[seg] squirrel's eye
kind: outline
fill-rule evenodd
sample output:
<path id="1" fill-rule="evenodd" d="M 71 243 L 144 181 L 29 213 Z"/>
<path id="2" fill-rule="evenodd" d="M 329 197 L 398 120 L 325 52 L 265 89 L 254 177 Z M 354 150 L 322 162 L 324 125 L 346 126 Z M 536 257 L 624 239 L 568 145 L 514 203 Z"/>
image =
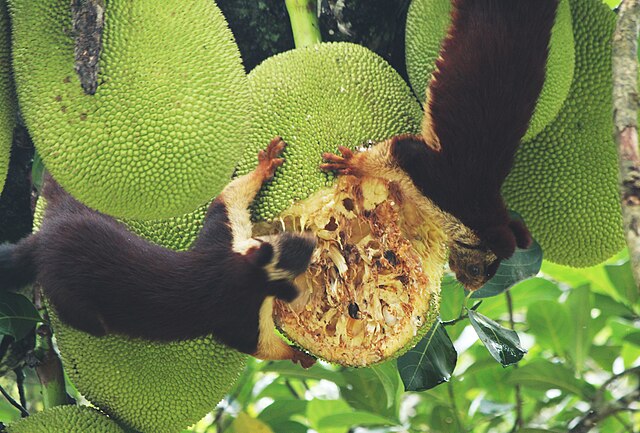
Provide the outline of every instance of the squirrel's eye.
<path id="1" fill-rule="evenodd" d="M 481 272 L 481 270 L 479 266 L 477 265 L 471 265 L 468 269 L 471 276 L 476 277 L 480 276 Z"/>

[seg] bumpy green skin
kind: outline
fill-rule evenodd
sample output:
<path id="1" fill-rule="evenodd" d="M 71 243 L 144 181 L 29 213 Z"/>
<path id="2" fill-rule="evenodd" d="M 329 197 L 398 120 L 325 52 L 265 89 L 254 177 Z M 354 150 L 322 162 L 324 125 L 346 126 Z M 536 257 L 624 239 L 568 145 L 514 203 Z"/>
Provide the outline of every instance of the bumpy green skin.
<path id="1" fill-rule="evenodd" d="M 413 0 L 409 8 L 406 31 L 406 52 L 407 70 L 412 87 L 422 102 L 424 102 L 427 87 L 435 68 L 435 62 L 439 55 L 442 41 L 446 35 L 450 24 L 451 0 Z M 550 122 L 555 118 L 568 94 L 574 74 L 574 60 L 575 54 L 569 0 L 561 0 L 552 34 L 547 70 L 547 77 L 534 114 L 524 139 L 533 138 Z"/>
<path id="2" fill-rule="evenodd" d="M 169 218 L 189 212 L 206 202 L 227 182 L 243 149 L 249 117 L 249 96 L 246 78 L 237 47 L 223 17 L 212 0 L 111 0 L 107 4 L 98 88 L 94 96 L 84 94 L 74 68 L 74 42 L 71 36 L 71 8 L 68 0 L 9 0 L 13 18 L 15 75 L 22 112 L 35 144 L 47 167 L 66 190 L 91 207 L 118 217 L 141 219 Z"/>
<path id="3" fill-rule="evenodd" d="M 246 355 L 206 338 L 163 344 L 114 336 L 97 338 L 62 324 L 54 314 L 50 314 L 65 370 L 79 391 L 96 406 L 114 418 L 142 433 L 174 433 L 196 422 L 212 410 L 233 385 L 244 368 Z M 187 249 L 194 240 L 201 228 L 207 206 L 203 206 L 192 213 L 167 220 L 149 221 L 131 221 L 125 222 L 135 233 L 163 246 L 179 250 Z M 39 200 L 35 215 L 36 227 L 41 223 L 45 200 Z"/>
<path id="4" fill-rule="evenodd" d="M 620 207 L 617 187 L 618 175 L 616 148 L 612 136 L 612 86 L 611 41 L 615 23 L 615 14 L 599 0 L 570 0 L 574 28 L 576 63 L 574 80 L 569 94 L 557 118 L 534 139 L 523 143 L 516 157 L 516 164 L 502 190 L 510 208 L 520 213 L 545 252 L 545 258 L 557 263 L 573 266 L 589 266 L 602 262 L 624 246 Z"/>
<path id="5" fill-rule="evenodd" d="M 33 414 L 28 417 L 10 424 L 5 431 L 8 433 L 126 433 L 126 431 L 115 422 L 107 417 L 107 416 L 92 408 L 79 406 L 58 406 L 45 411 Z"/>
<path id="6" fill-rule="evenodd" d="M 338 144 L 353 148 L 382 140 L 401 133 L 417 133 L 420 127 L 421 109 L 405 82 L 382 58 L 364 47 L 349 43 L 325 43 L 291 51 L 269 58 L 248 75 L 253 98 L 253 133 L 238 168 L 239 174 L 247 173 L 256 166 L 256 153 L 273 137 L 279 135 L 288 143 L 283 155 L 286 162 L 278 171 L 273 181 L 266 185 L 259 194 L 254 216 L 260 220 L 271 220 L 297 200 L 306 198 L 318 189 L 331 183 L 334 177 L 319 170 L 322 152 L 336 152 Z"/>
<path id="7" fill-rule="evenodd" d="M 5 2 L 0 2 L 0 193 L 2 192 L 7 175 L 10 155 L 10 149 L 12 141 L 16 117 L 16 106 L 13 82 L 11 75 L 11 47 L 9 21 L 8 11 Z"/>

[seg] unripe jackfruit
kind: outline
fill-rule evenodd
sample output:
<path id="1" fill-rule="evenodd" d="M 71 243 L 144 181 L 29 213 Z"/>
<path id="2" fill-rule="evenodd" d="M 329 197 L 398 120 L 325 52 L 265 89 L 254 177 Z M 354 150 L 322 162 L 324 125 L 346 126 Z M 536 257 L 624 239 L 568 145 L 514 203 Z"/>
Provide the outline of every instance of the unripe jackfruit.
<path id="1" fill-rule="evenodd" d="M 237 46 L 221 12 L 212 0 L 112 0 L 107 3 L 96 95 L 85 94 L 74 69 L 74 47 L 70 3 L 66 0 L 9 0 L 13 21 L 15 75 L 20 105 L 31 136 L 48 169 L 65 189 L 89 206 L 116 217 L 142 219 L 168 218 L 189 212 L 203 204 L 227 183 L 232 173 L 232 168 L 242 151 L 249 117 L 248 89 Z"/>
<path id="2" fill-rule="evenodd" d="M 318 246 L 309 270 L 295 281 L 303 294 L 292 304 L 276 302 L 274 317 L 281 330 L 297 344 L 321 358 L 345 365 L 364 366 L 384 361 L 409 349 L 426 333 L 437 316 L 440 284 L 446 254 L 442 229 L 404 197 L 400 189 L 381 179 L 341 176 L 337 179 L 319 170 L 323 152 L 336 152 L 339 145 L 355 148 L 405 133 L 418 133 L 423 113 L 408 86 L 386 62 L 364 47 L 347 43 L 316 44 L 269 58 L 248 75 L 252 91 L 255 132 L 239 167 L 240 174 L 249 172 L 255 165 L 255 154 L 272 136 L 281 136 L 288 144 L 283 155 L 285 162 L 258 196 L 254 216 L 263 223 L 257 224 L 256 233 L 261 234 L 283 229 L 290 231 L 310 230 L 318 237 Z"/>
<path id="3" fill-rule="evenodd" d="M 442 42 L 446 35 L 451 21 L 451 0 L 413 0 L 408 11 L 406 34 L 406 52 L 407 70 L 411 84 L 416 94 L 423 103 L 425 99 L 427 86 L 435 69 L 435 62 L 439 55 Z M 556 22 L 552 31 L 545 83 L 525 138 L 533 138 L 550 122 L 555 118 L 569 92 L 574 72 L 574 44 L 571 19 L 571 13 L 568 0 L 561 0 L 557 10 Z"/>
<path id="4" fill-rule="evenodd" d="M 515 166 L 502 189 L 509 207 L 520 213 L 526 221 L 533 235 L 540 243 L 548 260 L 569 266 L 589 266 L 597 264 L 610 257 L 624 246 L 618 184 L 618 171 L 616 146 L 613 140 L 612 99 L 612 36 L 615 25 L 615 14 L 599 0 L 570 0 L 575 42 L 576 68 L 571 89 L 557 117 L 536 138 L 523 142 L 516 156 Z"/>
<path id="5" fill-rule="evenodd" d="M 0 1 L 0 193 L 2 192 L 7 175 L 9 163 L 10 153 L 16 117 L 16 108 L 14 89 L 11 74 L 11 38 L 9 24 L 9 18 L 6 4 Z"/>
<path id="6" fill-rule="evenodd" d="M 7 426 L 6 433 L 127 433 L 117 423 L 98 411 L 88 407 L 67 405 L 65 406 L 57 406 L 39 413 L 33 414 L 26 418 L 14 422 Z"/>

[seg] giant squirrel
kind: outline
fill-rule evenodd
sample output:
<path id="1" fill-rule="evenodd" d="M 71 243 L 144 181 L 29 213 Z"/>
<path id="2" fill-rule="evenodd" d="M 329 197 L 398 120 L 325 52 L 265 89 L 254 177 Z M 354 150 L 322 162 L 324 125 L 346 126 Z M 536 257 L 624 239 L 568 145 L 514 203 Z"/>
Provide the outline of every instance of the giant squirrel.
<path id="1" fill-rule="evenodd" d="M 421 134 L 396 136 L 356 154 L 345 147 L 339 147 L 341 155 L 326 153 L 321 168 L 349 175 L 382 177 L 405 186 L 405 190 L 416 190 L 410 195 L 425 205 L 439 208 L 449 240 L 449 263 L 457 278 L 470 290 L 478 289 L 494 275 L 501 261 L 512 256 L 516 247 L 527 248 L 533 239 L 523 222 L 510 218 L 499 190 L 511 169 L 517 148 L 526 131 L 544 82 L 549 42 L 559 0 L 453 0 L 452 23 L 443 44 L 427 94 Z"/>
<path id="2" fill-rule="evenodd" d="M 224 344 L 262 359 L 289 359 L 308 368 L 315 360 L 305 353 L 287 344 L 276 334 L 272 317 L 273 297 L 289 302 L 299 295 L 292 279 L 307 269 L 316 244 L 314 237 L 286 233 L 252 239 L 252 226 L 248 208 L 260 188 L 284 161 L 279 157 L 286 144 L 280 139 L 274 139 L 258 156 L 259 163 L 255 170 L 231 181 L 210 205 L 198 238 L 189 250 L 180 252 L 161 247 L 133 234 L 122 224 L 111 217 L 88 208 L 63 190 L 49 175 L 42 193 L 48 204 L 40 230 L 16 244 L 0 245 L 0 288 L 14 290 L 37 281 L 60 319 L 65 323 L 96 336 L 117 334 L 157 341 L 183 340 L 211 334 Z"/>

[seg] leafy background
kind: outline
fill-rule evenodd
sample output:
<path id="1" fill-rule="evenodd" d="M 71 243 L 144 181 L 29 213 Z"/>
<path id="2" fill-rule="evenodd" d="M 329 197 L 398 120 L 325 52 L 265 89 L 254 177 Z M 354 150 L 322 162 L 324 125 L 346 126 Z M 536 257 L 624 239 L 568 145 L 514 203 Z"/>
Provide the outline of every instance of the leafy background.
<path id="1" fill-rule="evenodd" d="M 494 432 L 565 432 L 571 429 L 593 409 L 596 413 L 611 412 L 592 430 L 607 433 L 626 433 L 640 430 L 640 366 L 640 302 L 625 251 L 603 264 L 589 268 L 575 269 L 544 262 L 538 246 L 517 255 L 502 265 L 496 278 L 470 297 L 451 275 L 443 281 L 441 319 L 417 347 L 401 358 L 367 369 L 341 368 L 320 362 L 308 371 L 287 362 L 265 362 L 250 360 L 241 379 L 214 411 L 186 432 L 213 433 L 273 433 Z M 33 323 L 39 318 L 28 302 L 0 300 L 0 362 L 0 390 L 18 400 L 18 383 L 23 382 L 31 411 L 42 410 L 39 381 L 31 368 L 12 371 L 11 356 L 20 357 L 21 342 L 27 348 L 33 346 Z M 20 418 L 20 412 L 5 399 L 0 399 L 0 421 L 6 422 Z M 278 51 L 291 44 L 289 35 L 276 34 L 263 51 Z M 83 400 L 68 382 L 67 387 L 79 402 Z M 231 8 L 233 3 L 220 0 L 221 7 Z M 269 10 L 274 17 L 282 16 L 282 10 Z M 619 0 L 603 0 L 613 8 Z M 258 1 L 266 10 L 269 3 Z"/>

